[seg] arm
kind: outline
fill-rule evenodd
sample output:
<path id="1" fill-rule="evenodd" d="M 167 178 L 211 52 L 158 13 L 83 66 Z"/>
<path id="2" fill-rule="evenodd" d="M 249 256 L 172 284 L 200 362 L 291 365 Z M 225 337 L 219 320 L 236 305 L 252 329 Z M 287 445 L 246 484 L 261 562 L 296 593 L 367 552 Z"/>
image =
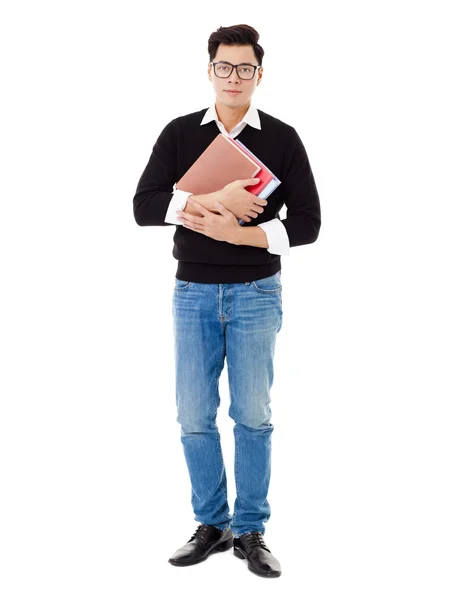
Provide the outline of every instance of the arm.
<path id="1" fill-rule="evenodd" d="M 321 217 L 320 202 L 313 174 L 305 148 L 296 130 L 292 128 L 294 139 L 294 148 L 285 166 L 282 183 L 281 183 L 284 202 L 287 208 L 286 218 L 281 221 L 286 230 L 290 247 L 314 243 L 317 239 L 321 224 Z"/>
<path id="2" fill-rule="evenodd" d="M 177 137 L 178 133 L 174 119 L 164 127 L 153 147 L 152 153 L 146 166 L 139 180 L 133 200 L 133 213 L 137 224 L 141 226 L 157 225 L 161 226 L 173 224 L 165 221 L 165 218 L 173 195 L 173 187 L 176 180 L 176 167 Z"/>
<path id="3" fill-rule="evenodd" d="M 259 247 L 264 248 L 268 248 L 268 241 L 266 233 L 260 226 L 250 226 L 248 227 L 240 227 L 236 234 L 236 238 L 230 242 L 236 245 L 246 245 Z"/>
<path id="4" fill-rule="evenodd" d="M 238 245 L 248 245 L 267 248 L 270 253 L 278 255 L 289 255 L 289 239 L 285 228 L 279 218 L 274 218 L 257 226 L 243 227 L 238 233 L 234 243 Z M 264 236 L 260 231 L 255 231 L 260 229 L 264 232 Z"/>
<path id="5" fill-rule="evenodd" d="M 149 161 L 140 178 L 133 200 L 133 210 L 135 219 L 138 225 L 144 226 L 151 225 L 181 225 L 176 216 L 176 211 L 181 210 L 196 215 L 201 214 L 187 202 L 187 198 L 192 194 L 183 190 L 173 189 L 176 181 L 176 157 L 177 147 L 176 142 L 178 133 L 174 119 L 165 126 L 154 145 Z M 196 200 L 213 212 L 217 212 L 215 208 L 215 193 L 193 196 Z"/>
<path id="6" fill-rule="evenodd" d="M 295 129 L 292 127 L 293 141 L 293 147 L 283 171 L 282 190 L 287 211 L 286 219 L 282 220 L 275 218 L 254 227 L 245 227 L 233 234 L 235 238 L 229 242 L 240 245 L 248 245 L 267 248 L 271 254 L 288 255 L 290 247 L 312 243 L 317 239 L 321 223 L 320 202 L 313 175 L 305 148 Z M 261 232 L 255 230 L 261 229 L 265 232 L 266 240 Z"/>
<path id="7" fill-rule="evenodd" d="M 198 195 L 190 194 L 190 198 L 196 201 L 203 206 L 208 210 L 217 214 L 220 212 L 216 210 L 215 202 L 221 199 L 219 192 L 213 192 L 205 194 Z M 199 216 L 203 215 L 191 205 L 188 202 L 183 210 L 188 213 Z"/>
<path id="8" fill-rule="evenodd" d="M 169 204 L 165 218 L 165 222 L 177 225 L 182 225 L 184 224 L 177 220 L 177 211 L 181 211 L 198 216 L 202 215 L 187 201 L 190 199 L 195 199 L 212 212 L 217 213 L 214 203 L 215 193 L 200 195 L 194 195 L 189 192 L 176 189 Z"/>

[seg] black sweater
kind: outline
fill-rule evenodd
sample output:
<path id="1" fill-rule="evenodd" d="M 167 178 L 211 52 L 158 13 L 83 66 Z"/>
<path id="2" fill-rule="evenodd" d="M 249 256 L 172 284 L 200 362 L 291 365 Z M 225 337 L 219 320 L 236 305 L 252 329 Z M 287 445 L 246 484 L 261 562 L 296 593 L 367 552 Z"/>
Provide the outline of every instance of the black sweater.
<path id="1" fill-rule="evenodd" d="M 246 125 L 237 138 L 267 166 L 282 183 L 269 195 L 263 212 L 242 226 L 254 226 L 275 218 L 280 218 L 278 214 L 284 203 L 287 208 L 287 217 L 280 222 L 285 226 L 291 247 L 313 243 L 318 238 L 321 222 L 320 200 L 307 154 L 299 135 L 293 127 L 258 109 L 261 123 L 261 130 Z M 138 226 L 156 225 L 161 226 L 173 225 L 164 221 L 176 183 L 220 132 L 215 121 L 200 125 L 207 108 L 175 118 L 164 127 L 153 147 L 149 161 L 139 180 L 133 200 L 133 213 Z M 280 255 L 272 254 L 265 248 L 246 245 L 238 245 L 216 240 L 182 226 L 175 225 L 173 255 L 178 261 L 176 277 L 183 280 L 206 283 L 242 283 L 270 276 L 281 270 Z"/>

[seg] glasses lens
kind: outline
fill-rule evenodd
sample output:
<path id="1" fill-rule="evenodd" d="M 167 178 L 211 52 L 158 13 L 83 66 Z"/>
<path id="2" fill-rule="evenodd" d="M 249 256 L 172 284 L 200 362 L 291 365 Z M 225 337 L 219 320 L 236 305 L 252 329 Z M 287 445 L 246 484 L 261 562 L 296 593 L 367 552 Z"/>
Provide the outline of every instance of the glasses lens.
<path id="1" fill-rule="evenodd" d="M 222 77 L 224 78 L 229 76 L 232 70 L 232 66 L 226 63 L 218 62 L 215 66 L 215 73 L 218 77 Z M 238 74 L 241 79 L 252 79 L 254 74 L 254 67 L 247 65 L 239 65 L 237 68 Z"/>
<path id="2" fill-rule="evenodd" d="M 254 71 L 254 67 L 247 65 L 241 65 L 239 66 L 238 67 L 238 73 L 241 79 L 250 79 L 253 77 Z"/>
<path id="3" fill-rule="evenodd" d="M 229 64 L 220 62 L 219 62 L 215 64 L 215 72 L 218 77 L 228 77 L 231 72 L 232 68 Z"/>

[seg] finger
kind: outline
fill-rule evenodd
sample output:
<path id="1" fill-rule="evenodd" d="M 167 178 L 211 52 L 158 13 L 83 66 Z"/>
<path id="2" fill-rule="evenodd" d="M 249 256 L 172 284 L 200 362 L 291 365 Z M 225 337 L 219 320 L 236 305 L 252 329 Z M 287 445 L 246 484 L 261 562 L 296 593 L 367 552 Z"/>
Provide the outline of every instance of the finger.
<path id="1" fill-rule="evenodd" d="M 187 222 L 197 223 L 197 224 L 201 222 L 201 221 L 205 217 L 201 216 L 195 215 L 181 211 L 178 214 L 178 220 L 182 219 Z"/>
<path id="2" fill-rule="evenodd" d="M 204 207 L 201 204 L 189 199 L 188 202 L 190 202 L 194 208 L 195 208 L 204 215 L 209 213 L 211 211 L 209 211 Z"/>
<path id="3" fill-rule="evenodd" d="M 250 192 L 248 192 L 252 197 L 252 199 L 253 203 L 259 206 L 266 206 L 268 203 L 266 199 L 261 198 Z"/>
<path id="4" fill-rule="evenodd" d="M 203 227 L 202 225 L 190 222 L 191 223 L 183 223 L 182 225 L 187 228 L 193 230 L 197 232 L 203 233 L 204 229 L 204 225 Z"/>
<path id="5" fill-rule="evenodd" d="M 260 198 L 247 190 L 245 190 L 250 197 L 249 199 L 254 203 L 258 205 L 262 205 L 264 206 L 268 204 L 267 200 Z"/>
<path id="6" fill-rule="evenodd" d="M 228 215 L 228 213 L 232 214 L 225 206 L 218 201 L 215 204 L 215 206 L 220 213 L 226 216 Z"/>

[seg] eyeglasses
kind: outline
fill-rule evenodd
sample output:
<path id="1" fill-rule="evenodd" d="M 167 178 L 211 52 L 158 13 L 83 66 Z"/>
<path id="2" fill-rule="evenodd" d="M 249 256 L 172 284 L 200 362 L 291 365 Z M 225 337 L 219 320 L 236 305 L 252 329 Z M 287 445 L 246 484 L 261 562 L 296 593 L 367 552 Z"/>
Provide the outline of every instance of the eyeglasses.
<path id="1" fill-rule="evenodd" d="M 215 75 L 220 78 L 226 78 L 230 76 L 234 68 L 236 68 L 236 71 L 239 78 L 248 80 L 253 78 L 257 69 L 262 65 L 252 65 L 248 63 L 243 63 L 236 65 L 234 65 L 226 61 L 211 62 L 213 66 Z"/>

